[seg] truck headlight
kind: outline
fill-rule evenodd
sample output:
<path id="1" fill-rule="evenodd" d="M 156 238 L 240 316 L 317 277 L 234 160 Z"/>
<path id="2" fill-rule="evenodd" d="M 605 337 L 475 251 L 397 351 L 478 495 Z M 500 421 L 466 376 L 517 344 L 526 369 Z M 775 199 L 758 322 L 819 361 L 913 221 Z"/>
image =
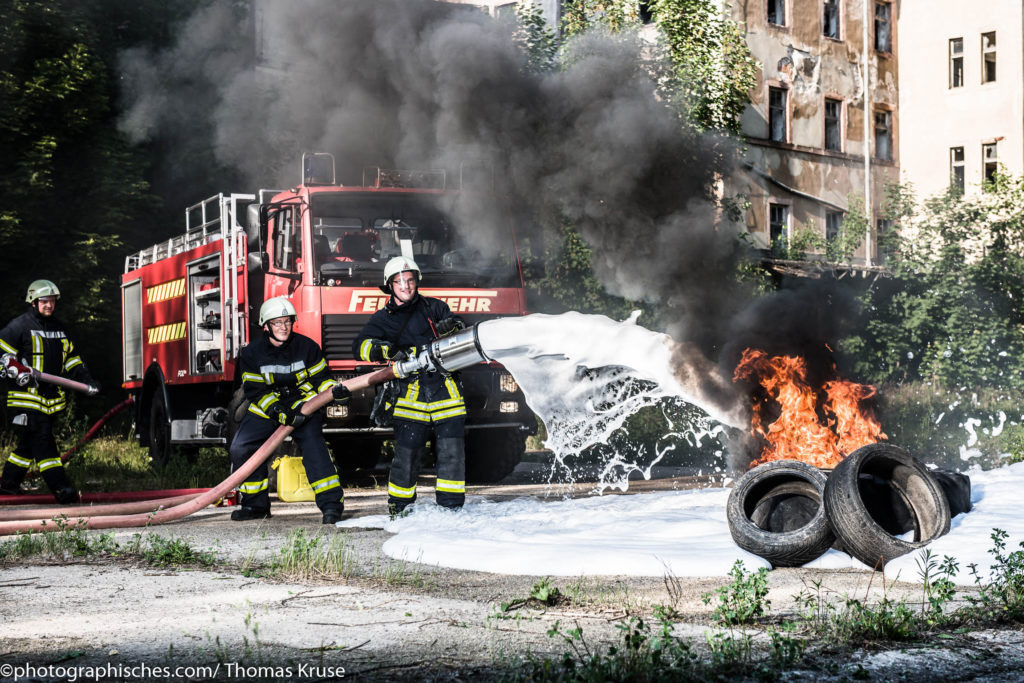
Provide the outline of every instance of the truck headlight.
<path id="1" fill-rule="evenodd" d="M 519 405 L 517 401 L 504 401 L 500 403 L 499 412 L 504 413 L 516 413 L 519 409 Z"/>
<path id="2" fill-rule="evenodd" d="M 518 385 L 512 374 L 503 371 L 499 376 L 499 387 L 502 392 L 509 393 L 515 393 L 518 389 Z"/>
<path id="3" fill-rule="evenodd" d="M 326 413 L 328 418 L 346 418 L 348 415 L 348 405 L 342 406 L 328 405 Z"/>

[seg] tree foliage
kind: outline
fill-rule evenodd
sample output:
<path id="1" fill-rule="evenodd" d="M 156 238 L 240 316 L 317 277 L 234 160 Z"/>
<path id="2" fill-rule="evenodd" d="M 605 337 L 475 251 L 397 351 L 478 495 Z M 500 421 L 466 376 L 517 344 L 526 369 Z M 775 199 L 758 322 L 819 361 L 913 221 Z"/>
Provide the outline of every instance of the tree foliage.
<path id="1" fill-rule="evenodd" d="M 1024 379 L 1021 372 L 1024 349 L 1024 178 L 1000 174 L 986 192 L 964 198 L 953 192 L 927 199 L 919 209 L 913 209 L 911 189 L 904 187 L 889 191 L 889 204 L 900 221 L 902 236 L 894 241 L 893 279 L 881 281 L 864 296 L 863 332 L 848 339 L 845 348 L 857 357 L 860 374 L 874 381 L 926 380 L 950 387 L 992 386 L 1023 389 Z"/>
<path id="2" fill-rule="evenodd" d="M 125 245 L 153 232 L 146 220 L 158 200 L 148 194 L 147 158 L 116 131 L 117 74 L 115 68 L 117 51 L 129 45 L 166 39 L 174 20 L 196 2 L 171 2 L 156 6 L 124 0 L 82 2 L 78 0 L 17 0 L 0 4 L 0 253 L 4 253 L 4 286 L 0 292 L 0 315 L 6 320 L 23 311 L 26 285 L 38 277 L 57 281 L 63 295 L 58 315 L 70 324 L 88 363 L 100 379 L 114 384 L 119 358 L 100 352 L 109 348 L 109 331 L 116 328 L 120 308 L 117 281 Z"/>

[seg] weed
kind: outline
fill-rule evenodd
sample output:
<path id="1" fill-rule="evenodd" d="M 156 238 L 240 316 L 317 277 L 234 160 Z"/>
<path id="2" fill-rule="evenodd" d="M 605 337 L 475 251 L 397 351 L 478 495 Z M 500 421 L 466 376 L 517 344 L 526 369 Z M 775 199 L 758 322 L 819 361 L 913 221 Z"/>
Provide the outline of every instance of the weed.
<path id="1" fill-rule="evenodd" d="M 162 567 L 175 567 L 186 565 L 212 566 L 217 563 L 217 559 L 213 552 L 194 550 L 187 541 L 179 537 L 166 538 L 156 534 L 148 534 L 146 540 L 146 547 L 138 551 L 140 558 L 149 564 Z"/>
<path id="2" fill-rule="evenodd" d="M 712 613 L 718 623 L 726 625 L 750 624 L 755 618 L 763 616 L 770 608 L 770 602 L 767 598 L 768 591 L 767 582 L 767 569 L 763 567 L 752 573 L 745 570 L 742 560 L 737 560 L 730 571 L 731 583 L 718 589 L 713 593 L 706 593 L 701 597 L 705 605 L 710 604 L 714 595 L 718 595 L 719 603 Z"/>
<path id="3" fill-rule="evenodd" d="M 349 578 L 357 572 L 357 563 L 355 555 L 351 549 L 347 547 L 347 535 L 343 533 L 339 534 L 329 534 L 319 531 L 313 536 L 307 537 L 304 530 L 300 528 L 289 535 L 277 559 L 270 564 L 269 571 L 272 575 L 289 579 L 338 578 Z"/>
<path id="4" fill-rule="evenodd" d="M 948 606 L 956 596 L 956 588 L 951 578 L 958 572 L 958 564 L 953 557 L 945 556 L 941 563 L 932 555 L 931 551 L 926 549 L 922 556 L 916 559 L 922 584 L 922 616 L 930 626 L 935 626 L 947 623 L 950 618 L 947 612 Z"/>
<path id="5" fill-rule="evenodd" d="M 969 568 L 978 589 L 977 595 L 966 598 L 972 607 L 972 619 L 990 623 L 1019 622 L 1024 618 L 1024 550 L 1017 550 L 1007 553 L 1006 548 L 1007 531 L 996 528 L 992 533 L 993 548 L 988 551 L 996 561 L 991 566 L 988 585 L 984 583 L 976 565 L 972 563 Z M 1024 541 L 1019 545 L 1024 549 Z"/>
<path id="6" fill-rule="evenodd" d="M 544 578 L 538 582 L 531 588 L 530 599 L 547 606 L 553 606 L 564 600 L 560 590 L 556 587 L 552 585 L 549 578 Z"/>

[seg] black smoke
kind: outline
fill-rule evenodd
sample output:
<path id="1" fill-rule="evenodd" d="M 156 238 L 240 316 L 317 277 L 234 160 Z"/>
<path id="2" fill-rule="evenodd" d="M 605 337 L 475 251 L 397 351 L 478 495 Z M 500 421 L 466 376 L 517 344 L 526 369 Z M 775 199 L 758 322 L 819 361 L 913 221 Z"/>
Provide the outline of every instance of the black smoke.
<path id="1" fill-rule="evenodd" d="M 292 3 L 258 2 L 241 14 L 237 3 L 213 2 L 183 25 L 178 45 L 162 53 L 125 52 L 122 61 L 129 99 L 121 127 L 140 140 L 160 140 L 169 149 L 212 153 L 216 162 L 248 183 L 237 191 L 295 185 L 301 151 L 327 151 L 336 155 L 342 182 L 356 182 L 363 165 L 455 169 L 462 161 L 483 161 L 495 170 L 500 200 L 489 197 L 462 206 L 463 225 L 472 226 L 477 248 L 487 248 L 489 230 L 504 230 L 510 220 L 522 229 L 542 216 L 552 220 L 540 227 L 554 229 L 555 215 L 570 220 L 592 248 L 595 273 L 612 294 L 661 304 L 673 335 L 710 351 L 720 346 L 732 314 L 743 302 L 732 283 L 740 253 L 732 232 L 705 198 L 719 175 L 729 173 L 730 148 L 723 139 L 687 133 L 674 113 L 653 95 L 655 88 L 641 66 L 639 41 L 597 34 L 580 37 L 569 49 L 569 68 L 546 75 L 531 74 L 510 36 L 511 26 L 472 8 L 422 0 L 300 0 Z M 188 167 L 177 154 L 177 178 Z"/>

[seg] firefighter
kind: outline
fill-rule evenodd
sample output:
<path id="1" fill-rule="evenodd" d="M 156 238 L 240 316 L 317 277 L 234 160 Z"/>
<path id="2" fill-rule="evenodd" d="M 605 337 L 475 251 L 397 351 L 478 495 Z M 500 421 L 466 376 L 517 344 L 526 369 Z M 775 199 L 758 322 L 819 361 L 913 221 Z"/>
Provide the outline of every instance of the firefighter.
<path id="1" fill-rule="evenodd" d="M 62 464 L 53 433 L 53 425 L 57 415 L 67 407 L 62 387 L 46 383 L 34 385 L 8 387 L 6 409 L 20 432 L 17 446 L 7 458 L 0 481 L 0 494 L 19 494 L 22 481 L 34 462 L 57 501 L 62 504 L 77 503 L 81 499 L 68 477 Z M 25 297 L 30 309 L 14 319 L 0 331 L 0 353 L 13 355 L 25 365 L 45 373 L 64 376 L 89 385 L 89 395 L 95 395 L 100 387 L 92 377 L 67 334 L 64 325 L 53 316 L 60 293 L 57 285 L 48 280 L 35 280 L 29 286 Z"/>
<path id="2" fill-rule="evenodd" d="M 343 511 L 343 491 L 339 477 L 322 434 L 322 418 L 319 411 L 307 416 L 300 413 L 304 402 L 330 387 L 337 403 L 346 403 L 352 394 L 327 375 L 327 363 L 318 344 L 306 336 L 293 332 L 296 310 L 285 296 L 266 300 L 260 309 L 259 322 L 265 332 L 259 339 L 245 347 L 240 354 L 243 392 L 251 404 L 231 443 L 230 454 L 233 469 L 239 467 L 283 424 L 293 427 L 292 437 L 300 447 L 305 470 L 324 524 L 333 524 L 341 519 Z M 265 462 L 239 487 L 242 494 L 241 506 L 230 515 L 234 521 L 270 518 L 268 467 Z"/>
<path id="3" fill-rule="evenodd" d="M 389 476 L 389 509 L 392 514 L 400 513 L 415 501 L 417 478 L 428 440 L 433 432 L 437 465 L 436 500 L 439 505 L 453 509 L 461 508 L 465 498 L 465 456 L 464 435 L 466 408 L 458 377 L 441 372 L 426 372 L 399 379 L 400 389 L 393 411 L 395 437 L 394 456 Z M 353 343 L 353 354 L 361 360 L 373 362 L 395 361 L 407 354 L 414 354 L 432 341 L 464 327 L 464 323 L 452 314 L 447 304 L 441 300 L 420 295 L 417 288 L 422 273 L 413 259 L 400 256 L 391 259 L 385 266 L 383 291 L 390 296 L 384 307 L 373 314 Z"/>

